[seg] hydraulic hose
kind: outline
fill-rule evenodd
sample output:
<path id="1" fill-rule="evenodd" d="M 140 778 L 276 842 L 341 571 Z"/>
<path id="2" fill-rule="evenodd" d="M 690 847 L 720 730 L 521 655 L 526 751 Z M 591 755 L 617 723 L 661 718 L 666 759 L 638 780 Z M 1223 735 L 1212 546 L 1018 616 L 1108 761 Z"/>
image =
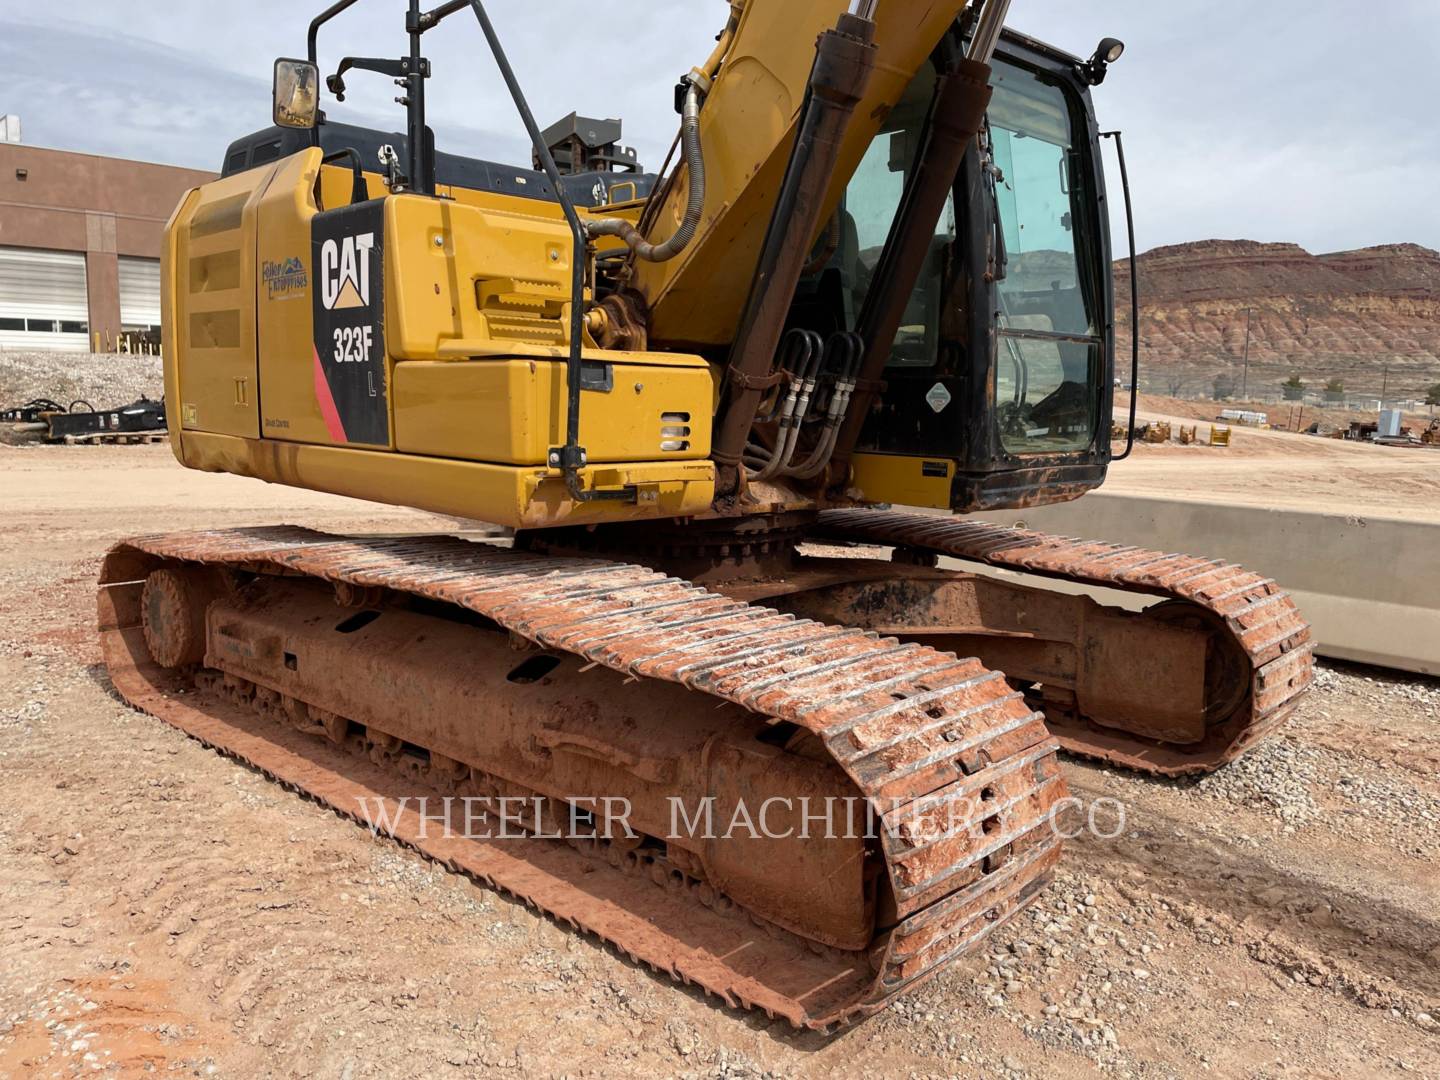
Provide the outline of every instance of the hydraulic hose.
<path id="1" fill-rule="evenodd" d="M 836 169 L 844 133 L 864 92 L 878 52 L 874 43 L 875 25 L 870 21 L 848 13 L 840 15 L 835 28 L 820 34 L 783 181 L 775 199 L 741 319 L 731 345 L 724 398 L 715 422 L 711 458 L 718 466 L 716 494 L 722 499 L 739 493 L 746 478 L 740 466 L 756 415 L 772 376 L 777 351 L 810 247 L 822 225 L 821 208 Z"/>
<path id="2" fill-rule="evenodd" d="M 693 78 L 688 85 L 682 108 L 681 141 L 689 178 L 688 202 L 684 216 L 678 228 L 667 240 L 657 244 L 647 241 L 630 221 L 614 218 L 593 219 L 585 223 L 586 233 L 592 238 L 600 236 L 619 236 L 641 259 L 651 262 L 663 262 L 673 258 L 686 248 L 696 233 L 704 206 L 706 186 L 704 159 L 699 132 L 701 90 Z"/>

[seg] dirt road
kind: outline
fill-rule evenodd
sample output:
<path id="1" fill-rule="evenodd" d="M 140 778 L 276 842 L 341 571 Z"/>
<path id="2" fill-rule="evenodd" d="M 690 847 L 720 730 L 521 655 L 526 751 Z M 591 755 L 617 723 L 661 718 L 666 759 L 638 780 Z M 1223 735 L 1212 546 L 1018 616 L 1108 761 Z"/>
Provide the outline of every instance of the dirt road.
<path id="1" fill-rule="evenodd" d="M 1285 734 L 1226 772 L 1198 783 L 1156 783 L 1070 761 L 1067 778 L 1082 798 L 1120 800 L 1098 805 L 1095 823 L 1112 838 L 1084 834 L 1071 844 L 1059 881 L 987 948 L 876 1019 L 828 1040 L 726 1010 L 294 796 L 116 701 L 97 662 L 92 593 L 98 557 L 112 539 L 143 531 L 283 521 L 353 532 L 454 531 L 452 520 L 179 470 L 165 447 L 0 449 L 0 778 L 0 1077 L 115 1075 L 390 1077 L 465 1075 L 910 1076 L 1440 1076 L 1440 683 L 1330 667 Z"/>
<path id="2" fill-rule="evenodd" d="M 1440 522 L 1440 449 L 1389 447 L 1230 424 L 1233 444 L 1227 448 L 1196 444 L 1138 444 L 1131 458 L 1112 467 L 1105 488 L 1110 491 L 1226 500 L 1234 503 L 1346 513 L 1358 512 Z M 1141 397 L 1139 420 L 1168 420 L 1176 433 L 1181 425 L 1196 425 L 1201 441 L 1209 439 L 1210 424 L 1194 417 L 1205 413 L 1202 403 L 1193 403 L 1184 415 L 1166 408 L 1187 403 Z"/>

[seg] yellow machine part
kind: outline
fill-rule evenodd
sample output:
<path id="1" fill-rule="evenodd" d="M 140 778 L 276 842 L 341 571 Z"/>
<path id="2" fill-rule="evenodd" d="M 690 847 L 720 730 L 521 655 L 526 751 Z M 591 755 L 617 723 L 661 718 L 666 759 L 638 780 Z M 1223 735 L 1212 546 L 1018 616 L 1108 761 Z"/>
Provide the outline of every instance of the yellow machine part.
<path id="1" fill-rule="evenodd" d="M 548 450 L 564 442 L 567 383 L 565 367 L 561 362 L 517 359 L 464 362 L 407 361 L 394 366 L 395 445 L 401 453 L 515 464 L 545 464 Z M 592 462 L 618 462 L 635 459 L 637 447 L 649 435 L 644 451 L 658 461 L 704 459 L 709 455 L 711 418 L 706 399 L 712 384 L 708 369 L 616 363 L 608 367 L 609 389 L 586 391 L 582 399 L 580 440 Z M 476 424 L 477 415 L 489 418 Z"/>
<path id="2" fill-rule="evenodd" d="M 544 218 L 564 223 L 564 211 L 558 202 L 488 191 L 481 191 L 437 183 L 436 196 L 441 199 L 489 210 L 507 210 L 524 216 Z M 634 198 L 635 182 L 614 183 L 610 193 L 616 201 L 600 207 L 576 206 L 577 213 L 583 218 L 593 216 L 625 218 L 637 222 L 645 200 Z M 320 207 L 344 206 L 351 201 L 354 173 L 348 168 L 330 163 L 321 167 L 318 190 Z M 380 173 L 367 171 L 362 173 L 369 199 L 384 198 L 389 192 Z M 599 237 L 592 240 L 598 252 L 623 249 L 625 245 L 619 237 Z"/>
<path id="3" fill-rule="evenodd" d="M 635 285 L 650 306 L 652 340 L 697 345 L 730 343 L 749 289 L 775 199 L 781 185 L 814 57 L 813 49 L 796 47 L 797 42 L 811 43 L 849 8 L 848 0 L 795 0 L 782 4 L 733 4 L 740 12 L 734 38 L 699 116 L 700 136 L 705 155 L 706 197 L 696 239 L 675 259 L 662 263 L 637 262 Z M 820 220 L 826 221 L 840 201 L 845 186 L 887 116 L 941 38 L 966 6 L 963 0 L 934 3 L 881 3 L 876 10 L 875 68 L 841 145 L 834 180 L 826 194 Z M 684 215 L 689 175 L 683 165 L 667 191 L 649 240 L 661 240 L 672 234 Z"/>
<path id="4" fill-rule="evenodd" d="M 167 229 L 164 306 L 167 398 L 179 404 L 169 417 L 176 456 L 188 466 L 524 527 L 696 514 L 708 510 L 715 491 L 709 428 L 717 392 L 710 366 L 697 355 L 583 350 L 595 384 L 585 386 L 581 413 L 590 464 L 581 474 L 587 488 L 635 488 L 635 500 L 580 503 L 570 497 L 559 470 L 548 467 L 548 449 L 564 443 L 571 242 L 566 224 L 543 203 L 467 191 L 464 202 L 392 195 L 383 202 L 385 354 L 373 395 L 384 400 L 383 440 L 353 439 L 327 419 L 313 305 L 320 271 L 310 253 L 316 214 L 349 204 L 351 173 L 321 165 L 321 150 L 309 149 L 268 166 L 206 185 L 185 197 Z"/>
<path id="5" fill-rule="evenodd" d="M 955 473 L 955 462 L 949 459 L 890 454 L 859 453 L 853 458 L 850 488 L 858 494 L 858 500 L 867 503 L 887 503 L 949 510 L 951 505 L 951 483 Z"/>
<path id="6" fill-rule="evenodd" d="M 596 464 L 580 470 L 586 489 L 615 490 L 634 487 L 635 501 L 606 500 L 581 503 L 571 499 L 559 470 L 503 465 L 446 458 L 183 431 L 177 436 L 171 431 L 182 462 L 192 468 L 259 478 L 271 482 L 526 529 L 546 528 L 558 524 L 593 524 L 641 519 L 695 516 L 709 510 L 714 494 L 714 468 L 709 461 L 651 462 Z"/>
<path id="7" fill-rule="evenodd" d="M 170 287 L 163 290 L 167 401 L 180 403 L 179 410 L 170 412 L 170 423 L 248 438 L 259 438 L 256 333 L 256 282 L 259 274 L 254 243 L 241 243 L 240 238 L 255 233 L 259 200 L 275 171 L 275 165 L 215 181 L 189 193 L 175 210 L 167 234 L 163 279 Z M 181 394 L 178 358 L 184 357 L 184 390 Z"/>

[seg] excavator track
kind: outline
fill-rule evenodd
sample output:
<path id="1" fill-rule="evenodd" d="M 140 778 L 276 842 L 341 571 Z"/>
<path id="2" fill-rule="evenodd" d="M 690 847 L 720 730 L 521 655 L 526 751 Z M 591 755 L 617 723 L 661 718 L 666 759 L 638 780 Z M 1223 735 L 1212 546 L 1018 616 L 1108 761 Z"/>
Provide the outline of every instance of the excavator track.
<path id="1" fill-rule="evenodd" d="M 447 537 L 341 538 L 291 527 L 144 536 L 118 544 L 105 558 L 97 601 L 103 651 L 115 687 L 128 702 L 278 780 L 574 927 L 593 933 L 649 967 L 717 996 L 730 1006 L 760 1009 L 800 1027 L 828 1030 L 869 1015 L 972 949 L 1029 902 L 1049 880 L 1060 852 L 1055 820 L 1066 794 L 1054 740 L 1018 692 L 978 662 L 868 632 L 798 618 L 724 597 L 646 568 L 594 559 L 550 557 Z M 745 908 L 716 889 L 693 859 L 591 839 L 473 838 L 404 812 L 403 797 L 471 791 L 494 797 L 498 783 L 481 762 L 461 762 L 371 727 L 361 738 L 355 724 L 214 667 L 216 648 L 160 619 L 219 619 L 222 577 L 233 588 L 319 596 L 322 585 L 350 607 L 380 607 L 390 595 L 464 614 L 524 647 L 584 660 L 644 685 L 684 687 L 708 715 L 732 702 L 772 725 L 792 725 L 838 767 L 875 817 L 866 852 L 887 887 L 865 948 L 839 948 L 783 929 L 809 889 L 825 890 L 826 881 L 774 880 L 775 903 Z M 356 658 L 364 658 L 362 631 L 353 637 Z M 340 682 L 361 672 L 331 672 Z"/>
<path id="2" fill-rule="evenodd" d="M 1147 550 L 1121 544 L 1070 538 L 956 518 L 860 509 L 822 511 L 816 538 L 903 548 L 1036 575 L 1150 595 L 1195 605 L 1216 617 L 1243 652 L 1250 682 L 1229 713 L 1212 719 L 1202 740 L 1193 744 L 1166 743 L 1077 719 L 1049 715 L 1046 721 L 1064 749 L 1070 752 L 1147 772 L 1171 776 L 1208 772 L 1232 760 L 1280 727 L 1314 677 L 1311 631 L 1288 594 L 1270 579 L 1219 560 Z"/>

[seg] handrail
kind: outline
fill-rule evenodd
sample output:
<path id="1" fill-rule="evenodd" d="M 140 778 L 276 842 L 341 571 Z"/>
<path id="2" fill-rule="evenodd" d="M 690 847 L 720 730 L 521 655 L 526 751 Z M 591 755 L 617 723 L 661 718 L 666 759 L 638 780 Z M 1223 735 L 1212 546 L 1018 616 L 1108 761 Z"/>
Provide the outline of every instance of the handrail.
<path id="1" fill-rule="evenodd" d="M 1130 272 L 1132 360 L 1131 368 L 1129 420 L 1127 426 L 1125 452 L 1111 459 L 1112 463 L 1126 459 L 1133 450 L 1138 397 L 1139 339 L 1138 271 L 1132 201 L 1122 135 L 1119 130 L 1101 133 L 1101 138 L 1114 138 L 1120 169 L 1127 225 Z"/>
<path id="2" fill-rule="evenodd" d="M 563 447 L 551 448 L 548 455 L 549 466 L 562 468 L 571 497 L 580 502 L 608 499 L 636 499 L 637 493 L 634 487 L 606 490 L 584 490 L 579 471 L 587 462 L 585 450 L 579 443 L 582 350 L 583 344 L 583 294 L 587 239 L 573 203 L 563 185 L 556 165 L 481 0 L 469 0 L 529 136 L 536 154 L 561 206 L 573 238 L 569 353 L 567 357 L 567 411 L 566 440 Z"/>

